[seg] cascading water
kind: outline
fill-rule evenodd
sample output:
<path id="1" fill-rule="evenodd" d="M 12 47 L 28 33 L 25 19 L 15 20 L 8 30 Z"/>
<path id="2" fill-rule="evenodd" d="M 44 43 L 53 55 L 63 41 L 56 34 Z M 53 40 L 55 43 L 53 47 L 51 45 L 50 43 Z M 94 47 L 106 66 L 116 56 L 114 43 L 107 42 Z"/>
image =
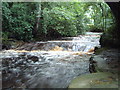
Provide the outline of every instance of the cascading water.
<path id="1" fill-rule="evenodd" d="M 6 50 L 1 52 L 3 53 L 0 53 L 2 61 L 3 66 L 2 68 L 2 72 L 3 78 L 2 76 L 3 83 L 3 87 L 6 88 L 52 88 L 67 88 L 71 80 L 79 75 L 89 73 L 89 61 L 90 55 L 86 53 L 89 52 L 90 49 L 94 49 L 94 47 L 99 46 L 99 41 L 100 35 L 95 33 L 92 33 L 93 35 L 87 33 L 87 35 L 81 35 L 77 37 L 73 37 L 72 40 L 59 40 L 55 41 L 39 42 L 34 43 L 30 44 L 26 44 L 22 46 L 17 48 L 17 50 Z"/>
<path id="2" fill-rule="evenodd" d="M 73 45 L 72 49 L 73 51 L 77 51 L 88 52 L 90 50 L 95 48 L 96 46 L 99 47 L 100 45 L 99 41 L 100 37 L 99 35 L 102 33 L 92 33 L 88 32 L 90 33 L 86 33 L 86 35 L 81 35 L 77 37 L 74 37 L 73 40 Z M 92 34 L 94 35 L 91 35 Z"/>

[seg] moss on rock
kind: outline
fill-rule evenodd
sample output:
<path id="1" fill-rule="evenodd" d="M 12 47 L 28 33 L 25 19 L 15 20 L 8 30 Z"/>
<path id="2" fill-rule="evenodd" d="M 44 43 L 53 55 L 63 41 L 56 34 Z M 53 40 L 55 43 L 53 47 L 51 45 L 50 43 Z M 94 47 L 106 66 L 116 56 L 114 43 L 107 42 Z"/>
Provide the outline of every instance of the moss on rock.
<path id="1" fill-rule="evenodd" d="M 118 88 L 118 83 L 117 74 L 115 75 L 114 73 L 114 75 L 111 73 L 104 72 L 102 73 L 95 73 L 83 75 L 76 78 L 72 80 L 71 85 L 70 83 L 69 88 Z"/>

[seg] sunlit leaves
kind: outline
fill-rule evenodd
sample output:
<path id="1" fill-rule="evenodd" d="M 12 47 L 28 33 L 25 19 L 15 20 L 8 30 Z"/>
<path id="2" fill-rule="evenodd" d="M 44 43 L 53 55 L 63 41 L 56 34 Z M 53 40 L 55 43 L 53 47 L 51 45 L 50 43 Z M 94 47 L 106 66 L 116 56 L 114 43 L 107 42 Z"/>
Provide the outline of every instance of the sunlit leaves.
<path id="1" fill-rule="evenodd" d="M 14 3 L 3 3 L 3 22 L 4 20 L 3 27 L 4 25 L 3 30 L 7 31 L 13 34 L 14 34 L 17 39 L 22 39 L 29 40 L 31 39 L 33 35 L 32 31 L 34 31 L 36 27 L 35 25 L 38 24 L 38 30 L 36 30 L 37 32 L 40 36 L 44 35 L 46 36 L 48 35 L 52 37 L 54 35 L 49 35 L 54 32 L 53 31 L 58 34 L 58 33 L 63 36 L 76 36 L 80 34 L 82 34 L 87 31 L 93 31 L 93 30 L 97 31 L 97 30 L 101 31 L 109 29 L 114 23 L 114 19 L 112 14 L 111 13 L 110 8 L 106 5 L 108 4 L 97 2 L 89 2 L 85 3 L 81 2 L 78 2 L 75 0 L 77 2 L 48 2 L 30 3 L 22 3 L 18 2 Z"/>

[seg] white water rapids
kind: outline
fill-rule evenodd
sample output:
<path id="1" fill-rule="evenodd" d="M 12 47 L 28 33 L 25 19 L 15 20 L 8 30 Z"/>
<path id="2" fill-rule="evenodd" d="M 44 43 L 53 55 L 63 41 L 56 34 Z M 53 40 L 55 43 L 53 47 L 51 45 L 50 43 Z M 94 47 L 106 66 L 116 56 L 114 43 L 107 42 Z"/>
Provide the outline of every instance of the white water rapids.
<path id="1" fill-rule="evenodd" d="M 100 47 L 99 43 L 100 35 L 102 33 L 93 33 L 89 32 L 85 34 L 87 35 L 81 35 L 77 37 L 72 37 L 67 40 L 57 40 L 42 42 L 38 42 L 26 44 L 13 50 L 5 50 L 0 53 L 0 54 L 2 61 L 2 72 L 3 78 L 2 76 L 3 87 L 6 88 L 67 88 L 71 80 L 79 75 L 89 73 L 89 61 L 90 55 L 94 53 L 94 48 L 96 47 Z"/>

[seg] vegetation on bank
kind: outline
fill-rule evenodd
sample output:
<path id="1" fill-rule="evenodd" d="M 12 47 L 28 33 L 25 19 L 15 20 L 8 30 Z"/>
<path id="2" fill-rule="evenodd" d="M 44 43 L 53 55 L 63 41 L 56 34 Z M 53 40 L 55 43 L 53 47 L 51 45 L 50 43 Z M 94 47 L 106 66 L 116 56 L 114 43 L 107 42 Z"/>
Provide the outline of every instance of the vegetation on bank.
<path id="1" fill-rule="evenodd" d="M 114 18 L 112 14 L 110 9 L 106 3 L 97 3 L 99 2 L 94 3 L 90 2 L 86 3 L 80 2 L 44 2 L 40 3 L 14 2 L 3 2 L 2 5 L 2 16 L 3 20 L 2 21 L 3 40 L 4 42 L 4 38 L 12 38 L 14 39 L 28 41 L 38 39 L 36 40 L 40 40 L 44 38 L 57 38 L 63 36 L 76 36 L 80 34 L 84 34 L 87 31 L 109 31 L 114 25 Z"/>
<path id="2" fill-rule="evenodd" d="M 105 31 L 102 36 L 100 40 L 101 46 L 104 47 L 109 47 L 112 48 L 110 47 L 115 48 L 120 48 L 120 32 L 119 34 L 120 30 L 119 32 L 120 18 L 120 13 L 117 12 L 120 12 L 120 2 L 107 2 L 107 3 L 112 11 L 113 14 L 115 18 L 115 25 L 108 30 L 105 30 Z"/>

